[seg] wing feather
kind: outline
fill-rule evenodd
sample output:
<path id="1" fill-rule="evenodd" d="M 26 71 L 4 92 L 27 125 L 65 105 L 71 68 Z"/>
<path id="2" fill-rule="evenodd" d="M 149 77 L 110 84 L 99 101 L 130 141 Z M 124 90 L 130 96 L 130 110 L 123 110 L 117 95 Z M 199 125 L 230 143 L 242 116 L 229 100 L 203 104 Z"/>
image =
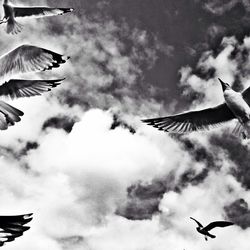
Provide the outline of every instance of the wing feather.
<path id="1" fill-rule="evenodd" d="M 0 130 L 6 130 L 9 126 L 13 126 L 15 123 L 20 121 L 21 120 L 20 116 L 23 116 L 24 113 L 21 111 L 6 103 L 2 101 L 0 101 Z"/>
<path id="2" fill-rule="evenodd" d="M 197 111 L 193 111 L 175 115 L 171 116 L 141 120 L 144 122 L 154 127 L 164 131 L 169 132 L 182 133 L 195 131 L 200 130 L 205 130 L 215 126 L 216 125 L 223 123 L 235 118 L 234 114 L 230 110 L 225 103 L 215 107 Z"/>
<path id="3" fill-rule="evenodd" d="M 0 57 L 0 79 L 11 74 L 26 73 L 36 71 L 42 71 L 49 70 L 55 67 L 58 67 L 69 59 L 69 57 L 65 58 L 61 55 L 52 51 L 40 47 L 28 45 L 22 45 L 17 48 L 6 54 Z"/>
<path id="4" fill-rule="evenodd" d="M 0 216 L 0 246 L 3 246 L 5 242 L 10 242 L 15 240 L 15 238 L 22 236 L 24 232 L 28 230 L 31 227 L 26 226 L 24 226 L 32 220 L 32 214 L 24 214 L 26 215 L 8 216 Z"/>
<path id="5" fill-rule="evenodd" d="M 234 223 L 225 221 L 217 221 L 213 222 L 209 224 L 205 227 L 204 226 L 203 230 L 208 231 L 209 231 L 216 227 L 225 227 L 229 226 L 234 225 Z"/>
<path id="6" fill-rule="evenodd" d="M 41 7 L 13 7 L 14 11 L 14 16 L 18 18 L 19 17 L 28 17 L 39 18 L 49 16 L 62 15 L 66 13 L 71 12 L 75 9 L 71 8 L 59 8 Z"/>
<path id="7" fill-rule="evenodd" d="M 61 84 L 61 82 L 65 79 L 47 80 L 28 80 L 16 79 L 12 79 L 0 86 L 0 96 L 7 96 L 13 99 L 15 98 L 24 97 L 29 97 L 33 96 L 40 95 L 44 92 L 51 91 L 53 87 L 54 88 Z"/>
<path id="8" fill-rule="evenodd" d="M 189 218 L 193 220 L 198 224 L 198 226 L 203 228 L 203 225 L 198 221 L 192 217 Z"/>

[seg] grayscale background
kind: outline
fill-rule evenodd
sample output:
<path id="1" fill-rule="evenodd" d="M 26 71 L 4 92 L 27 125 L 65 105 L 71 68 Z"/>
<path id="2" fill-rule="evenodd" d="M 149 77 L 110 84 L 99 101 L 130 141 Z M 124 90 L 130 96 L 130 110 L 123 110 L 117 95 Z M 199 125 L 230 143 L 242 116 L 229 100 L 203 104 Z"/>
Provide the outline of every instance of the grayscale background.
<path id="1" fill-rule="evenodd" d="M 31 229 L 16 241 L 5 246 L 6 250 L 180 250 L 249 250 L 250 224 L 250 155 L 249 144 L 231 135 L 234 122 L 207 132 L 170 136 L 140 122 L 140 119 L 167 115 L 216 105 L 224 100 L 218 77 L 232 85 L 239 92 L 250 85 L 250 2 L 246 0 L 78 0 L 15 1 L 16 5 L 47 5 L 53 7 L 74 7 L 76 12 L 62 16 L 20 21 L 24 26 L 23 32 L 16 36 L 9 36 L 4 31 L 4 25 L 0 25 L 0 53 L 4 54 L 16 46 L 26 43 L 43 47 L 70 56 L 71 60 L 54 71 L 27 75 L 31 78 L 66 78 L 62 85 L 43 96 L 9 102 L 26 113 L 21 122 L 0 134 L 0 195 L 1 199 L 0 214 L 20 214 L 34 212 L 34 220 L 30 223 Z M 190 220 L 191 215 L 206 225 L 209 221 L 226 219 L 235 222 L 236 226 L 220 230 L 215 229 L 216 239 L 207 241 L 195 231 L 196 224 Z"/>

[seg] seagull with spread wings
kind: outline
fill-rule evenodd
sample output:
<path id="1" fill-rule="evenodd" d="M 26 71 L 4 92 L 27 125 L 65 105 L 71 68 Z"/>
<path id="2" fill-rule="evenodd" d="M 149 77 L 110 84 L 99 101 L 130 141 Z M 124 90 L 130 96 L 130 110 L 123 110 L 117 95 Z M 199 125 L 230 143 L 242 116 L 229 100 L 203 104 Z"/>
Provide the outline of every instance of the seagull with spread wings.
<path id="1" fill-rule="evenodd" d="M 23 18 L 27 17 L 38 18 L 45 17 L 49 16 L 62 15 L 66 13 L 74 11 L 73 10 L 73 8 L 60 8 L 40 7 L 32 6 L 34 7 L 22 7 L 14 6 L 13 4 L 9 3 L 9 0 L 4 0 L 3 6 L 4 10 L 4 16 L 2 20 L 0 20 L 0 24 L 3 23 L 7 23 L 7 28 L 6 33 L 16 34 L 22 31 L 22 25 L 17 22 L 15 18 Z"/>
<path id="2" fill-rule="evenodd" d="M 9 242 L 13 241 L 18 237 L 22 236 L 24 232 L 30 229 L 30 227 L 25 225 L 28 223 L 32 220 L 32 215 L 34 214 L 23 214 L 25 215 L 7 216 L 0 216 L 0 247 L 4 245 L 6 243 L 4 242 Z"/>
<path id="3" fill-rule="evenodd" d="M 235 91 L 231 88 L 229 84 L 224 82 L 219 78 L 220 84 L 221 82 L 225 102 L 217 106 L 210 108 L 197 111 L 192 111 L 180 114 L 169 116 L 157 118 L 141 120 L 144 122 L 160 130 L 167 132 L 178 133 L 182 133 L 208 129 L 215 126 L 226 122 L 235 119 L 239 120 L 233 132 L 237 135 L 240 135 L 244 138 L 249 138 L 250 136 L 250 87 L 245 90 L 241 93 Z"/>
<path id="4" fill-rule="evenodd" d="M 216 236 L 209 233 L 209 231 L 213 229 L 213 228 L 220 227 L 225 227 L 229 226 L 234 225 L 234 223 L 225 221 L 216 221 L 211 223 L 204 227 L 203 226 L 200 222 L 195 219 L 191 217 L 189 218 L 193 220 L 198 224 L 198 227 L 196 228 L 199 233 L 205 235 L 205 239 L 207 242 L 208 238 L 206 237 L 215 238 L 216 238 Z"/>
<path id="5" fill-rule="evenodd" d="M 66 62 L 69 57 L 64 58 L 64 56 L 49 50 L 39 47 L 28 45 L 23 45 L 0 57 L 0 79 L 3 79 L 12 75 L 31 72 L 50 70 L 57 67 Z M 59 85 L 63 79 L 45 80 L 31 80 L 15 79 L 11 79 L 1 84 L 0 87 L 0 96 L 8 96 L 12 98 L 27 97 L 38 95 L 40 95 L 44 92 L 49 91 L 53 88 Z M 23 112 L 4 102 L 0 100 L 0 130 L 4 130 L 11 126 L 20 121 L 23 114 Z"/>

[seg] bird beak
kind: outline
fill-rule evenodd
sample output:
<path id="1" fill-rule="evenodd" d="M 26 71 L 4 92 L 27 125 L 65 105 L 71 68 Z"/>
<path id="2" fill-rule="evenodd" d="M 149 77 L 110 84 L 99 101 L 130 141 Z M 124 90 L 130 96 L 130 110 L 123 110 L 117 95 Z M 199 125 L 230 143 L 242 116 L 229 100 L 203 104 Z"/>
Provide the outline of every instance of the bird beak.
<path id="1" fill-rule="evenodd" d="M 228 85 L 219 78 L 218 79 L 220 82 L 222 86 L 223 92 L 226 90 L 227 86 Z"/>

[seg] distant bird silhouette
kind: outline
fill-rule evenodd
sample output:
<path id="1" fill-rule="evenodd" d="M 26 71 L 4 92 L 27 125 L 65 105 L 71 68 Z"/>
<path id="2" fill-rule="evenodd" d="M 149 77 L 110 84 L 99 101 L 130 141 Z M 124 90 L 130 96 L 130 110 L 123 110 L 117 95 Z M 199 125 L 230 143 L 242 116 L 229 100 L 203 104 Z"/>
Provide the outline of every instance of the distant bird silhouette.
<path id="1" fill-rule="evenodd" d="M 9 216 L 0 216 L 0 246 L 2 246 L 6 243 L 4 242 L 9 242 L 13 241 L 18 237 L 22 236 L 24 232 L 31 228 L 27 226 L 24 226 L 32 220 L 32 217 L 30 217 L 34 214 L 23 214 L 25 215 Z"/>
<path id="2" fill-rule="evenodd" d="M 61 63 L 65 63 L 68 58 L 64 59 L 62 55 L 56 53 L 39 47 L 28 45 L 23 45 L 0 57 L 0 78 L 3 79 L 12 75 L 37 71 L 49 70 L 55 67 L 59 67 Z M 47 80 L 29 80 L 15 79 L 11 79 L 4 83 L 0 87 L 0 96 L 8 96 L 12 98 L 25 97 L 39 95 L 44 92 L 49 91 L 53 88 L 60 84 L 63 79 Z M 13 125 L 21 120 L 20 118 L 23 114 L 23 112 L 0 100 L 0 130 L 4 130 Z"/>
<path id="3" fill-rule="evenodd" d="M 15 19 L 18 18 L 30 17 L 35 18 L 47 17 L 48 16 L 62 15 L 68 12 L 72 12 L 74 8 L 60 8 L 40 7 L 34 7 L 36 6 L 30 7 L 22 7 L 14 6 L 13 4 L 9 3 L 9 0 L 4 0 L 3 6 L 4 10 L 4 16 L 2 20 L 0 20 L 0 24 L 3 23 L 7 23 L 7 27 L 6 31 L 7 33 L 16 34 L 22 31 L 22 25 L 18 23 Z"/>
<path id="4" fill-rule="evenodd" d="M 238 123 L 233 132 L 235 135 L 240 135 L 244 138 L 250 137 L 250 87 L 245 90 L 241 93 L 235 91 L 226 83 L 219 79 L 222 86 L 225 102 L 215 107 L 201 110 L 197 111 L 193 111 L 175 115 L 157 118 L 141 120 L 144 122 L 160 130 L 167 132 L 178 133 L 182 133 L 195 131 L 200 130 L 205 130 L 220 124 L 224 123 L 233 119 L 238 119 Z"/>
<path id="5" fill-rule="evenodd" d="M 209 231 L 213 229 L 213 228 L 220 227 L 225 227 L 229 226 L 234 225 L 234 223 L 225 221 L 216 221 L 211 223 L 204 227 L 203 226 L 200 222 L 195 219 L 191 217 L 189 218 L 193 220 L 198 224 L 198 227 L 196 228 L 199 233 L 205 235 L 205 239 L 206 241 L 208 240 L 207 237 L 216 238 L 216 236 L 209 233 Z"/>

